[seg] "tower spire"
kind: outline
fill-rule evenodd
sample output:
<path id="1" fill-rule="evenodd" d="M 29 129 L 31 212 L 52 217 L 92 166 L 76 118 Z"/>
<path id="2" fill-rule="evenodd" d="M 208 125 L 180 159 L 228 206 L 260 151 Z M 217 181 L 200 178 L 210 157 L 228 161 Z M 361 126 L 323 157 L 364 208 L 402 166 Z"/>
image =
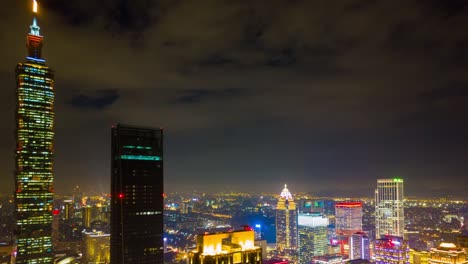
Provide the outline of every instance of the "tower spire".
<path id="1" fill-rule="evenodd" d="M 37 19 L 38 5 L 37 0 L 33 0 L 33 4 L 32 8 L 33 14 L 33 19 L 32 23 L 30 27 L 30 31 L 27 37 L 27 42 L 28 54 L 27 59 L 38 63 L 42 63 L 46 62 L 42 59 L 42 54 L 43 38 L 40 34 L 40 27 L 38 26 Z"/>
<path id="2" fill-rule="evenodd" d="M 30 27 L 30 33 L 31 35 L 40 36 L 40 28 L 37 23 L 37 20 L 36 15 L 38 12 L 38 4 L 36 0 L 33 0 L 33 11 L 34 15 L 33 18 L 33 22 L 31 26 Z"/>

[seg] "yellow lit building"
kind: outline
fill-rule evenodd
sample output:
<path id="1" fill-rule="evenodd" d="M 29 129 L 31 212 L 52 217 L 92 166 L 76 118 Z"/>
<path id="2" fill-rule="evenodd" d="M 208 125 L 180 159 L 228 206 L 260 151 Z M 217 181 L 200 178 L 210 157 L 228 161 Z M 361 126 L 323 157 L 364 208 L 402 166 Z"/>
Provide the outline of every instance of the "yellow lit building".
<path id="1" fill-rule="evenodd" d="M 425 251 L 417 251 L 413 249 L 410 249 L 409 254 L 409 260 L 410 264 L 428 264 L 429 256 L 429 252 Z"/>
<path id="2" fill-rule="evenodd" d="M 285 250 L 296 250 L 298 247 L 298 217 L 296 205 L 293 198 L 286 185 L 285 186 L 280 195 L 276 209 L 276 239 L 277 247 L 280 251 Z"/>
<path id="3" fill-rule="evenodd" d="M 457 247 L 454 243 L 442 243 L 436 248 L 432 248 L 430 252 L 429 264 L 468 264 L 467 256 L 465 252 L 462 248 Z"/>
<path id="4" fill-rule="evenodd" d="M 261 248 L 254 245 L 254 230 L 241 230 L 241 231 L 207 234 L 207 233 L 197 236 L 197 248 L 189 253 L 189 264 L 210 264 L 214 263 L 235 264 L 239 263 L 260 264 L 262 263 L 262 252 Z"/>
<path id="5" fill-rule="evenodd" d="M 105 234 L 102 232 L 83 232 L 82 239 L 82 263 L 92 264 L 105 263 L 110 263 L 110 234 Z"/>

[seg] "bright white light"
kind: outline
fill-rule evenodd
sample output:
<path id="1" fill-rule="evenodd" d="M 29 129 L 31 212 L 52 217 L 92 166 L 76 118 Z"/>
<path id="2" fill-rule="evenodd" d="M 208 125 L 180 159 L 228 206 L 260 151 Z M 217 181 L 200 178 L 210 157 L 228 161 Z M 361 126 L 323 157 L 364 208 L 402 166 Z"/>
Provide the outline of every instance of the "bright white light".
<path id="1" fill-rule="evenodd" d="M 38 5 L 36 0 L 33 0 L 33 12 L 36 13 L 38 12 Z"/>

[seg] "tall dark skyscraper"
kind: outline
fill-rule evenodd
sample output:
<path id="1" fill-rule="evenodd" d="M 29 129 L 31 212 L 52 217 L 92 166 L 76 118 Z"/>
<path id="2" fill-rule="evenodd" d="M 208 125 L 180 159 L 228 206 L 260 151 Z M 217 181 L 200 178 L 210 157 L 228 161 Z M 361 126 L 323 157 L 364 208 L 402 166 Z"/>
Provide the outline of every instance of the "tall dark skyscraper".
<path id="1" fill-rule="evenodd" d="M 16 106 L 16 145 L 15 196 L 16 214 L 17 258 L 16 263 L 52 263 L 53 254 L 51 233 L 52 223 L 53 180 L 54 98 L 54 78 L 52 70 L 46 65 L 42 55 L 43 38 L 40 34 L 40 29 L 35 15 L 27 39 L 27 45 L 28 55 L 25 62 L 18 64 L 16 68 L 16 80 L 17 84 L 16 95 L 17 99 Z M 33 1 L 33 12 L 37 13 L 37 2 Z"/>
<path id="2" fill-rule="evenodd" d="M 117 264 L 128 263 L 163 263 L 163 131 L 159 129 L 142 128 L 124 125 L 118 125 L 112 128 L 111 183 L 111 263 Z"/>

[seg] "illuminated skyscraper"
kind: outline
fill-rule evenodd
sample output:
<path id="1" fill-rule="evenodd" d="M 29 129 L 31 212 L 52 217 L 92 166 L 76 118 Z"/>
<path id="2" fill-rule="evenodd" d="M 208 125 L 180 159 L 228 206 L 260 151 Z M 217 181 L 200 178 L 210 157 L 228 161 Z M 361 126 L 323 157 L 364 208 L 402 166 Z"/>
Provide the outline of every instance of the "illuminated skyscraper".
<path id="1" fill-rule="evenodd" d="M 111 263 L 125 264 L 129 263 L 163 263 L 163 139 L 163 131 L 159 129 L 142 128 L 123 125 L 118 125 L 112 128 L 111 177 Z"/>
<path id="2" fill-rule="evenodd" d="M 375 192 L 375 219 L 376 231 L 375 235 L 378 237 L 385 234 L 404 237 L 404 204 L 403 179 L 397 178 L 393 179 L 379 179 L 377 182 L 377 188 Z"/>
<path id="3" fill-rule="evenodd" d="M 409 264 L 409 247 L 407 241 L 403 240 L 403 238 L 396 236 L 384 235 L 380 239 L 375 240 L 374 251 L 374 257 L 377 264 Z"/>
<path id="4" fill-rule="evenodd" d="M 362 231 L 362 202 L 341 202 L 335 204 L 335 225 L 336 241 L 339 245 L 341 254 L 348 255 L 350 254 L 350 250 L 349 241 L 352 234 Z"/>
<path id="5" fill-rule="evenodd" d="M 53 177 L 54 99 L 54 78 L 53 71 L 46 65 L 42 55 L 43 38 L 40 34 L 40 29 L 35 15 L 27 39 L 27 45 L 28 55 L 25 62 L 19 63 L 16 68 L 16 80 L 17 84 L 16 95 L 17 99 L 16 106 L 16 143 L 15 194 L 17 237 L 17 258 L 16 263 L 52 263 L 52 239 L 51 235 L 52 225 Z M 37 2 L 33 0 L 33 12 L 37 13 Z"/>
<path id="6" fill-rule="evenodd" d="M 335 218 L 336 234 L 341 235 L 350 236 L 355 233 L 362 231 L 362 202 L 341 202 L 335 204 Z"/>
<path id="7" fill-rule="evenodd" d="M 329 223 L 328 218 L 323 216 L 321 213 L 313 213 L 301 214 L 301 212 L 298 216 L 298 220 L 299 252 L 299 263 L 311 263 L 311 261 L 313 256 L 318 256 L 327 254 L 328 233 L 328 229 L 327 227 Z"/>
<path id="8" fill-rule="evenodd" d="M 286 184 L 281 193 L 276 209 L 276 241 L 278 249 L 283 250 L 285 249 L 288 250 L 292 249 L 293 250 L 297 249 L 298 245 L 298 218 L 297 211 L 295 203 L 291 194 L 287 188 Z"/>
<path id="9" fill-rule="evenodd" d="M 349 243 L 350 251 L 349 258 L 350 260 L 357 259 L 364 259 L 369 260 L 371 259 L 370 252 L 370 239 L 362 232 L 358 232 L 349 237 Z"/>

